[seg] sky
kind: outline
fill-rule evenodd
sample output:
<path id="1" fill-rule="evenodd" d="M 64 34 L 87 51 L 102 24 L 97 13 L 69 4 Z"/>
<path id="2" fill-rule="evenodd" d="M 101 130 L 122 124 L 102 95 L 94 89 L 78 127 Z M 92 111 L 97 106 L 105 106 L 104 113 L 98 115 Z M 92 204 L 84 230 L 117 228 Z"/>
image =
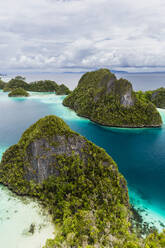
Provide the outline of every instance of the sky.
<path id="1" fill-rule="evenodd" d="M 105 67 L 113 70 L 134 71 L 165 71 L 165 0 L 62 0 L 6 0 L 0 2 L 0 72 L 15 71 L 55 71 L 59 72 L 66 71 L 70 72 L 91 70 Z"/>

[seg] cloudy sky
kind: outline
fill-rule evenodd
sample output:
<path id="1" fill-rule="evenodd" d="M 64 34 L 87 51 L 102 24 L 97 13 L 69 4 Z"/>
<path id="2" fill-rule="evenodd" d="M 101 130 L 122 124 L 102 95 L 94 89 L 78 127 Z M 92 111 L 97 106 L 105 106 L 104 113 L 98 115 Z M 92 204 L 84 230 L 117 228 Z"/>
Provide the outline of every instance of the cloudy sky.
<path id="1" fill-rule="evenodd" d="M 23 71 L 29 70 L 38 71 L 82 71 L 102 67 L 106 67 L 117 70 L 138 71 L 154 71 L 158 70 L 165 71 L 165 0 L 62 0 L 6 0 L 0 2 L 0 71 L 12 71 L 10 70 Z"/>

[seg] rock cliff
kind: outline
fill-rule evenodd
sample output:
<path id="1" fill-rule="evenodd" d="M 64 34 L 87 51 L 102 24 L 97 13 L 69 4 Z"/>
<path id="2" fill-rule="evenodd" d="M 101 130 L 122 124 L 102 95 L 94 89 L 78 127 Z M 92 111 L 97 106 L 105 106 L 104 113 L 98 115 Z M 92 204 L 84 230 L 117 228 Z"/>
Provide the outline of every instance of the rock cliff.
<path id="1" fill-rule="evenodd" d="M 57 157 L 61 155 L 64 156 L 72 156 L 73 153 L 78 156 L 83 160 L 85 161 L 85 158 L 84 153 L 80 152 L 85 148 L 86 141 L 80 136 L 75 135 L 67 138 L 63 135 L 55 135 L 51 137 L 51 143 L 49 140 L 41 138 L 41 139 L 36 140 L 29 144 L 26 151 L 27 155 L 25 158 L 31 166 L 24 166 L 25 173 L 26 171 L 25 177 L 28 181 L 32 180 L 36 182 L 37 183 L 41 183 L 49 177 L 49 176 L 54 175 L 59 176 L 59 166 Z"/>

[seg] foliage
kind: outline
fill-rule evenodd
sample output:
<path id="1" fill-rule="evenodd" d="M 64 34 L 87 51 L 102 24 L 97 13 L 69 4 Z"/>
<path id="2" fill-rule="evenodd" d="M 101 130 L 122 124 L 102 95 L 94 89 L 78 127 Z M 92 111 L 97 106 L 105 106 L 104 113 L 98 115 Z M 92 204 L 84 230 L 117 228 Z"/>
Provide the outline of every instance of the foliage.
<path id="1" fill-rule="evenodd" d="M 109 70 L 105 69 L 100 69 L 100 70 L 84 74 L 80 80 L 76 89 L 64 99 L 63 104 L 73 109 L 81 116 L 85 116 L 93 121 L 103 125 L 111 126 L 124 127 L 139 127 L 156 126 L 160 126 L 162 122 L 160 115 L 153 104 L 146 98 L 139 94 L 133 92 L 131 83 L 124 79 L 117 80 L 114 74 L 112 74 Z M 123 100 L 127 95 L 129 96 L 130 104 L 126 105 L 123 104 Z"/>
<path id="2" fill-rule="evenodd" d="M 80 248 L 108 247 L 119 248 L 163 248 L 165 244 L 165 232 L 159 234 L 155 232 L 143 239 L 138 237 L 131 227 L 129 221 L 131 214 L 126 183 L 123 177 L 118 171 L 117 166 L 110 156 L 102 149 L 70 129 L 63 120 L 55 116 L 46 116 L 38 121 L 25 131 L 17 145 L 11 146 L 4 154 L 0 166 L 0 182 L 6 185 L 16 193 L 22 195 L 29 195 L 38 198 L 50 211 L 52 215 L 58 231 L 54 239 L 47 241 L 45 248 L 71 247 Z M 29 153 L 28 147 L 34 142 L 40 142 L 40 140 L 47 139 L 52 144 L 52 137 L 61 136 L 67 144 L 69 137 L 77 137 L 83 141 L 84 145 L 80 152 L 75 154 L 74 152 L 69 156 L 64 153 L 56 153 L 55 145 L 53 149 L 56 162 L 51 165 L 56 167 L 59 173 L 50 176 L 39 185 L 34 181 L 26 179 L 26 167 L 31 168 L 30 159 L 34 155 L 32 151 Z"/>
<path id="3" fill-rule="evenodd" d="M 56 117 L 58 116 L 51 115 L 40 119 L 34 124 L 29 127 L 23 134 L 19 142 L 19 143 L 22 147 L 23 144 L 26 148 L 32 141 L 42 138 L 48 138 L 58 134 L 59 135 L 63 135 L 68 136 L 72 134 L 75 134 L 75 132 L 71 130 L 67 124 L 60 118 Z"/>
<path id="4" fill-rule="evenodd" d="M 29 95 L 29 93 L 23 89 L 21 88 L 16 88 L 12 90 L 8 95 L 10 97 L 16 97 L 21 96 L 28 97 Z"/>
<path id="5" fill-rule="evenodd" d="M 21 76 L 16 76 L 16 77 L 12 79 L 7 83 L 4 83 L 1 79 L 0 82 L 0 89 L 3 89 L 4 92 L 7 92 L 13 90 L 11 89 L 21 88 L 28 91 L 39 92 L 56 92 L 58 96 L 59 95 L 67 95 L 71 92 L 70 91 L 64 84 L 58 85 L 55 81 L 49 80 L 42 80 L 29 83 L 25 82 L 26 78 Z"/>
<path id="6" fill-rule="evenodd" d="M 90 245 L 99 244 L 107 244 L 114 243 L 108 237 L 111 235 L 117 238 L 121 238 L 124 233 L 128 233 L 129 222 L 128 221 L 129 212 L 128 193 L 125 180 L 119 172 L 116 165 L 110 156 L 103 150 L 71 130 L 62 119 L 55 116 L 47 116 L 37 122 L 24 132 L 18 144 L 11 147 L 4 153 L 0 167 L 0 181 L 6 185 L 15 192 L 19 194 L 27 194 L 38 197 L 44 205 L 48 207 L 54 219 L 55 223 L 59 225 L 59 231 L 54 241 L 48 241 L 48 243 L 53 242 L 58 248 L 60 244 L 66 243 L 67 247 L 76 246 L 74 247 L 82 246 L 85 242 Z M 73 153 L 70 157 L 65 154 L 54 154 L 56 161 L 55 165 L 58 169 L 58 175 L 52 175 L 41 184 L 26 180 L 26 167 L 30 166 L 28 156 L 33 156 L 28 153 L 28 147 L 34 141 L 47 138 L 51 144 L 51 139 L 55 134 L 65 138 L 67 143 L 68 137 L 80 137 L 84 143 L 84 147 L 81 151 L 81 156 Z"/>
<path id="7" fill-rule="evenodd" d="M 6 85 L 7 88 L 13 90 L 11 89 L 21 88 L 25 90 L 28 90 L 29 85 L 24 80 L 25 78 L 20 77 L 22 76 L 18 76 L 14 78 L 9 81 Z"/>
<path id="8" fill-rule="evenodd" d="M 6 83 L 0 78 L 0 89 L 3 89 L 5 87 Z"/>
<path id="9" fill-rule="evenodd" d="M 26 78 L 18 75 L 18 76 L 15 77 L 16 80 L 20 80 L 25 81 L 26 79 Z"/>
<path id="10" fill-rule="evenodd" d="M 5 86 L 3 89 L 3 92 L 9 92 L 13 90 Z"/>
<path id="11" fill-rule="evenodd" d="M 163 88 L 155 89 L 157 90 L 143 92 L 144 96 L 148 99 L 159 108 L 165 108 L 165 88 L 161 87 Z"/>
<path id="12" fill-rule="evenodd" d="M 49 80 L 42 80 L 34 82 L 33 82 L 29 84 L 29 88 L 28 89 L 29 91 L 40 92 L 55 92 L 58 88 L 58 86 L 56 82 Z"/>
<path id="13" fill-rule="evenodd" d="M 159 233 L 156 231 L 147 236 L 144 242 L 144 248 L 164 248 L 165 246 L 165 230 L 161 233 Z"/>
<path id="14" fill-rule="evenodd" d="M 59 95 L 67 95 L 71 93 L 71 92 L 68 87 L 63 84 L 59 85 L 56 91 L 56 94 Z"/>

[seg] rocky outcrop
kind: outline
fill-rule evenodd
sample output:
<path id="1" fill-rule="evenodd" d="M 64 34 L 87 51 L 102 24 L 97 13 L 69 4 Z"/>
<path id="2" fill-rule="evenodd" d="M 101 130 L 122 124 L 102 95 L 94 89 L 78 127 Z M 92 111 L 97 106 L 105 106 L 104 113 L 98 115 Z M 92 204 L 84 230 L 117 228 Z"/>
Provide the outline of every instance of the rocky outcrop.
<path id="1" fill-rule="evenodd" d="M 109 247 L 118 239 L 117 234 L 124 231 L 128 232 L 129 203 L 128 192 L 125 179 L 118 171 L 117 166 L 110 156 L 102 149 L 70 129 L 63 120 L 55 116 L 48 116 L 41 119 L 24 132 L 18 144 L 11 147 L 4 153 L 0 166 L 0 182 L 6 185 L 15 192 L 20 195 L 28 195 L 38 197 L 43 204 L 48 208 L 54 219 L 60 226 L 60 230 L 55 239 L 48 243 L 48 247 L 57 247 L 61 246 L 68 247 L 83 247 L 84 244 L 100 247 L 105 244 Z M 114 236 L 113 240 L 110 238 Z"/>
<path id="2" fill-rule="evenodd" d="M 137 96 L 132 87 L 131 83 L 127 80 L 122 78 L 118 80 L 108 69 L 102 69 L 84 74 L 80 80 L 76 89 L 64 99 L 63 104 L 68 107 L 76 111 L 78 115 L 86 117 L 95 122 L 103 125 L 119 127 L 157 127 L 161 126 L 162 122 L 160 115 L 153 104 L 148 100 L 142 97 Z"/>
<path id="3" fill-rule="evenodd" d="M 59 176 L 59 166 L 57 157 L 60 155 L 63 156 L 72 156 L 73 151 L 75 155 L 78 155 L 83 161 L 85 158 L 84 154 L 80 151 L 85 148 L 86 141 L 80 136 L 75 135 L 70 137 L 66 140 L 66 137 L 57 135 L 51 137 L 51 142 L 46 139 L 40 139 L 36 140 L 29 144 L 26 151 L 26 161 L 28 161 L 29 165 L 30 166 L 24 166 L 25 173 L 25 177 L 28 181 L 32 180 L 36 182 L 37 183 L 41 183 L 45 180 L 50 176 L 53 175 Z"/>
<path id="4" fill-rule="evenodd" d="M 151 102 L 157 106 L 155 107 L 162 108 L 164 109 L 165 107 L 165 88 L 161 87 L 163 88 L 160 88 L 154 91 L 152 91 L 151 98 Z"/>

